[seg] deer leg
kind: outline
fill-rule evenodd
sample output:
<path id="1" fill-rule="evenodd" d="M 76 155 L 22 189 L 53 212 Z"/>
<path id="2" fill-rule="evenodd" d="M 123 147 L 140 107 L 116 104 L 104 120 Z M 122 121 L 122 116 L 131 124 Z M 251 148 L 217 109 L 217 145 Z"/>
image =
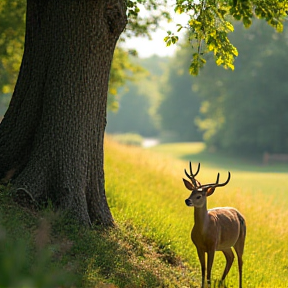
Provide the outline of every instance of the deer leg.
<path id="1" fill-rule="evenodd" d="M 204 288 L 205 284 L 205 252 L 203 250 L 197 249 L 198 257 L 201 265 L 202 281 L 201 288 Z"/>
<path id="2" fill-rule="evenodd" d="M 208 256 L 207 271 L 207 282 L 209 286 L 211 283 L 211 272 L 214 259 L 215 251 L 214 249 L 210 251 L 208 251 Z"/>
<path id="3" fill-rule="evenodd" d="M 234 254 L 231 248 L 229 248 L 221 251 L 224 253 L 226 260 L 226 266 L 224 272 L 223 271 L 222 281 L 224 280 L 230 269 L 234 260 Z"/>
<path id="4" fill-rule="evenodd" d="M 244 237 L 240 237 L 234 246 L 234 248 L 236 252 L 238 260 L 239 279 L 239 288 L 242 288 L 242 268 L 243 264 L 242 257 L 244 250 L 245 235 Z"/>
<path id="5" fill-rule="evenodd" d="M 238 256 L 238 262 L 239 278 L 239 288 L 242 288 L 242 267 L 243 265 L 242 256 Z"/>

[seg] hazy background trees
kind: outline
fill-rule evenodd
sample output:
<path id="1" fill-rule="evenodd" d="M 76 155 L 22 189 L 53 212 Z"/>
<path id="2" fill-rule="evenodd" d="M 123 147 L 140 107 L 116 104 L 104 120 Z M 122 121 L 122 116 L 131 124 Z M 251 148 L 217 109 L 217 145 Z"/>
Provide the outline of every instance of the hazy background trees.
<path id="1" fill-rule="evenodd" d="M 288 78 L 286 72 L 288 58 L 286 54 L 288 42 L 288 34 L 286 29 L 283 33 L 276 33 L 271 27 L 265 26 L 263 22 L 256 21 L 249 30 L 244 29 L 241 25 L 237 25 L 235 31 L 231 36 L 239 51 L 239 56 L 235 62 L 235 71 L 231 73 L 217 67 L 211 62 L 198 79 L 194 88 L 201 98 L 201 116 L 198 120 L 198 124 L 204 131 L 204 139 L 208 146 L 217 150 L 241 154 L 261 154 L 266 151 L 272 153 L 288 153 L 288 131 L 287 127 L 288 115 L 287 109 L 288 105 Z"/>
<path id="2" fill-rule="evenodd" d="M 161 101 L 157 110 L 160 120 L 160 125 L 162 133 L 165 134 L 168 141 L 202 141 L 202 134 L 195 122 L 195 119 L 199 116 L 200 101 L 198 94 L 193 91 L 193 85 L 197 79 L 189 74 L 189 68 L 191 60 L 192 49 L 185 43 L 182 48 L 177 51 L 174 57 L 170 60 L 163 78 L 163 81 L 160 89 L 161 93 Z"/>
<path id="3" fill-rule="evenodd" d="M 5 112 L 9 102 L 17 77 L 22 58 L 24 42 L 25 23 L 24 17 L 26 5 L 26 0 L 14 0 L 10 1 L 1 1 L 0 6 L 0 113 L 1 117 Z"/>
<path id="4" fill-rule="evenodd" d="M 288 43 L 288 33 L 285 28 L 283 33 L 276 32 L 262 21 L 255 21 L 250 29 L 245 29 L 241 23 L 236 23 L 234 32 L 230 36 L 233 43 L 238 47 L 239 55 L 235 61 L 235 70 L 232 72 L 218 67 L 212 58 L 207 60 L 207 64 L 198 77 L 191 77 L 188 72 L 191 59 L 191 48 L 185 44 L 167 63 L 161 76 L 154 71 L 155 67 L 146 65 L 150 73 L 157 75 L 157 81 L 149 81 L 149 95 L 160 96 L 160 102 L 156 101 L 156 106 L 154 110 L 152 101 L 143 103 L 145 96 L 140 93 L 139 89 L 145 80 L 143 78 L 132 84 L 138 87 L 124 93 L 120 100 L 120 106 L 126 111 L 123 115 L 126 121 L 136 126 L 128 130 L 129 124 L 125 124 L 127 129 L 125 132 L 137 132 L 143 135 L 148 136 L 142 129 L 157 120 L 158 135 L 168 137 L 168 141 L 198 141 L 204 139 L 209 150 L 244 155 L 261 155 L 265 152 L 276 153 L 288 153 L 288 111 L 288 78 L 286 73 L 288 58 L 286 54 Z M 115 114 L 108 131 L 113 132 L 113 128 L 120 124 L 121 109 Z M 142 108 L 130 118 L 127 111 L 132 111 L 137 105 Z M 157 113 L 153 115 L 146 113 L 147 120 L 142 120 L 142 113 L 152 110 Z M 143 66 L 152 59 L 141 59 Z M 161 63 L 161 58 L 153 57 L 154 62 Z M 128 94 L 131 100 L 127 104 Z"/>
<path id="5" fill-rule="evenodd" d="M 143 59 L 141 58 L 134 58 L 135 65 L 141 66 L 142 70 L 137 73 L 131 81 L 127 81 L 126 85 L 119 92 L 119 109 L 109 109 L 108 114 L 108 124 L 106 130 L 109 133 L 135 133 L 140 134 L 145 137 L 158 137 L 161 130 L 159 124 L 159 118 L 157 112 L 157 108 L 161 100 L 161 88 L 163 75 L 167 69 L 169 58 L 161 57 L 155 55 L 151 57 Z"/>

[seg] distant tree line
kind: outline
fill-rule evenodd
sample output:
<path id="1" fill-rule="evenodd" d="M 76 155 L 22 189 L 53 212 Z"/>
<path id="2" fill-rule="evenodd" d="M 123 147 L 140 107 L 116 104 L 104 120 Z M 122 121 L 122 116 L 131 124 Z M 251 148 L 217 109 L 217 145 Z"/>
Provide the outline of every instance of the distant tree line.
<path id="1" fill-rule="evenodd" d="M 238 49 L 239 55 L 235 61 L 235 70 L 231 72 L 216 66 L 212 58 L 207 60 L 207 65 L 198 77 L 191 77 L 188 72 L 191 61 L 191 46 L 184 44 L 174 57 L 164 60 L 156 56 L 146 59 L 141 59 L 141 65 L 148 69 L 151 76 L 147 76 L 132 84 L 129 91 L 120 97 L 120 103 L 119 114 L 109 115 L 108 120 L 108 132 L 138 132 L 145 136 L 169 136 L 167 140 L 182 141 L 198 141 L 203 139 L 209 149 L 237 154 L 259 155 L 265 152 L 274 153 L 288 153 L 288 85 L 288 77 L 286 72 L 288 65 L 287 49 L 288 43 L 288 31 L 284 28 L 284 33 L 278 33 L 261 21 L 255 21 L 249 30 L 245 29 L 241 23 L 235 25 L 235 31 L 229 36 Z M 157 66 L 158 72 L 154 72 Z"/>
<path id="2" fill-rule="evenodd" d="M 236 25 L 236 30 L 231 36 L 232 40 L 238 48 L 239 56 L 235 62 L 235 72 L 220 69 L 211 63 L 202 73 L 195 83 L 194 89 L 201 98 L 201 115 L 197 120 L 198 125 L 204 132 L 204 139 L 208 146 L 222 151 L 241 154 L 261 154 L 265 152 L 274 153 L 288 153 L 288 88 L 287 66 L 288 62 L 287 52 L 288 44 L 288 30 L 284 28 L 284 33 L 278 33 L 260 21 L 256 21 L 250 29 L 246 30 L 240 25 Z"/>
<path id="3" fill-rule="evenodd" d="M 191 55 L 184 49 L 178 51 L 174 58 L 163 58 L 155 55 L 149 58 L 142 59 L 138 59 L 137 64 L 142 66 L 148 72 L 140 75 L 137 81 L 128 82 L 126 91 L 121 92 L 119 98 L 119 109 L 116 111 L 108 111 L 108 123 L 106 131 L 109 133 L 138 133 L 145 137 L 159 137 L 164 141 L 202 141 L 202 133 L 195 123 L 195 118 L 199 115 L 200 103 L 200 98 L 192 90 L 192 85 L 194 80 L 188 72 L 190 64 Z"/>
<path id="4" fill-rule="evenodd" d="M 195 119 L 199 115 L 200 103 L 200 99 L 197 94 L 193 90 L 193 84 L 196 80 L 189 73 L 189 68 L 191 61 L 191 48 L 187 45 L 183 45 L 183 46 L 170 61 L 160 89 L 161 93 L 162 99 L 157 109 L 159 116 L 161 129 L 166 132 L 161 132 L 168 136 L 168 140 L 181 141 L 202 141 L 202 133 L 196 124 Z"/>
<path id="5" fill-rule="evenodd" d="M 145 59 L 138 58 L 133 60 L 136 65 L 143 67 L 143 71 L 137 74 L 132 81 L 127 81 L 126 85 L 120 91 L 118 99 L 119 101 L 119 106 L 117 110 L 108 109 L 108 122 L 106 132 L 111 133 L 138 133 L 145 137 L 159 137 L 160 130 L 161 130 L 158 117 L 157 110 L 161 97 L 160 88 L 162 84 L 162 75 L 166 72 L 169 59 L 153 56 L 152 57 Z"/>

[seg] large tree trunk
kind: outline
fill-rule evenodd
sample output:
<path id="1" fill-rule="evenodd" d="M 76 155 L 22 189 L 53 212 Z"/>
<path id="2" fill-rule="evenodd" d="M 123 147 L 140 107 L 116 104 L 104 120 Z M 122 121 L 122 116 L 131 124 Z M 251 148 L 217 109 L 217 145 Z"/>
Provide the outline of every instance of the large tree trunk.
<path id="1" fill-rule="evenodd" d="M 13 182 L 18 199 L 27 194 L 34 203 L 44 203 L 50 199 L 55 206 L 72 212 L 83 224 L 100 223 L 104 225 L 113 225 L 113 220 L 105 196 L 103 162 L 103 141 L 106 122 L 106 108 L 109 73 L 116 43 L 126 24 L 126 9 L 124 0 L 27 0 L 27 14 L 25 48 L 19 76 L 11 102 L 0 127 L 0 176 L 9 175 L 9 171 L 15 171 Z"/>

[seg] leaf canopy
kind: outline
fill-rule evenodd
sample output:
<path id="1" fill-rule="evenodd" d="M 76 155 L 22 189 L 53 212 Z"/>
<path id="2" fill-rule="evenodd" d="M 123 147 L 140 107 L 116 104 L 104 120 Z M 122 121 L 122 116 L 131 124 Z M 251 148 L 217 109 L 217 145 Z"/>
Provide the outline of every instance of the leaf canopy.
<path id="1" fill-rule="evenodd" d="M 204 1 L 186 0 L 176 0 L 175 12 L 181 14 L 185 14 L 189 15 L 190 19 L 185 27 L 179 24 L 178 32 L 183 28 L 189 29 L 189 38 L 191 45 L 195 50 L 198 55 L 194 54 L 191 62 L 190 71 L 191 75 L 197 75 L 203 66 L 205 55 L 211 51 L 214 55 L 216 64 L 234 70 L 234 60 L 238 55 L 237 48 L 229 41 L 228 34 L 234 30 L 233 20 L 241 20 L 247 29 L 251 26 L 253 20 L 257 18 L 264 19 L 267 23 L 273 27 L 280 33 L 283 29 L 283 23 L 287 16 L 288 8 L 288 0 L 225 0 L 208 0 Z M 168 34 L 165 40 L 168 46 L 176 41 L 171 40 L 177 36 L 172 33 Z"/>

